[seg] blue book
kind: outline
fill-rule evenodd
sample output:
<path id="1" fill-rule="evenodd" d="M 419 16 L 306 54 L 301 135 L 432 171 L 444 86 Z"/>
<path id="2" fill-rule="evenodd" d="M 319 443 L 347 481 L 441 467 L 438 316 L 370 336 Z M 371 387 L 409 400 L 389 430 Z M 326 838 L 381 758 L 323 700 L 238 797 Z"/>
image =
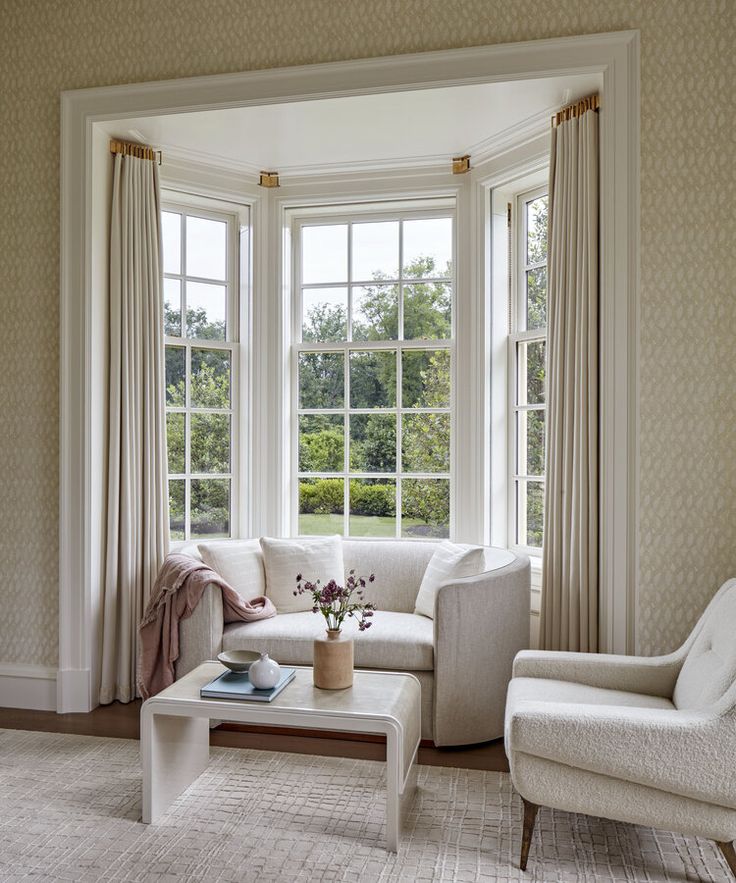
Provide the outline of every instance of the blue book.
<path id="1" fill-rule="evenodd" d="M 269 702 L 273 700 L 295 676 L 295 670 L 291 668 L 282 668 L 280 680 L 272 689 L 256 689 L 251 683 L 247 672 L 225 672 L 201 688 L 199 695 L 203 698 L 242 700 Z"/>

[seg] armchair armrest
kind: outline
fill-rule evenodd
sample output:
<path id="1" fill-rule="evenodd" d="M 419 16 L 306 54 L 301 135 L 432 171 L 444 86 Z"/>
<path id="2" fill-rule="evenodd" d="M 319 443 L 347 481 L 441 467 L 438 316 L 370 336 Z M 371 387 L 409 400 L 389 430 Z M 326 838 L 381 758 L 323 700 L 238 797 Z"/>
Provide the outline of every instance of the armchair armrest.
<path id="1" fill-rule="evenodd" d="M 180 620 L 179 629 L 179 656 L 175 665 L 175 677 L 179 679 L 204 661 L 215 658 L 221 652 L 224 620 L 221 588 L 211 582 L 205 588 L 199 603 L 190 617 Z"/>
<path id="2" fill-rule="evenodd" d="M 705 712 L 529 701 L 520 703 L 511 713 L 508 723 L 507 741 L 513 766 L 514 753 L 520 752 L 584 770 L 718 805 L 736 808 L 736 769 L 731 761 L 736 754 L 736 720 L 732 711 L 724 714 Z"/>
<path id="3" fill-rule="evenodd" d="M 445 584 L 439 589 L 435 605 L 434 628 L 434 740 L 437 746 L 471 744 L 498 738 L 503 734 L 505 697 L 515 654 L 529 644 L 530 622 L 530 566 L 527 557 L 518 557 L 506 566 Z"/>
<path id="4" fill-rule="evenodd" d="M 519 653 L 514 661 L 513 677 L 544 678 L 572 682 L 605 689 L 611 689 L 672 698 L 675 684 L 684 660 L 684 654 L 678 650 L 669 655 L 654 657 L 641 657 L 607 654 L 527 650 Z"/>

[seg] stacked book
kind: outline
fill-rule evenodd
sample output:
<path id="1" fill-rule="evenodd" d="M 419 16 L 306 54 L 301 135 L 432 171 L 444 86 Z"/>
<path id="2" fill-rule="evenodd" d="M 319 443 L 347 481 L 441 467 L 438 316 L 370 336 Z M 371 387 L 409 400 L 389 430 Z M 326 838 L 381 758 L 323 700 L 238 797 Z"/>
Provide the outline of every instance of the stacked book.
<path id="1" fill-rule="evenodd" d="M 295 678 L 295 668 L 282 668 L 280 679 L 276 685 L 269 689 L 258 689 L 253 686 L 249 679 L 247 672 L 236 672 L 228 671 L 222 674 L 201 688 L 200 693 L 202 698 L 226 699 L 231 700 L 245 700 L 267 702 L 271 701 Z"/>

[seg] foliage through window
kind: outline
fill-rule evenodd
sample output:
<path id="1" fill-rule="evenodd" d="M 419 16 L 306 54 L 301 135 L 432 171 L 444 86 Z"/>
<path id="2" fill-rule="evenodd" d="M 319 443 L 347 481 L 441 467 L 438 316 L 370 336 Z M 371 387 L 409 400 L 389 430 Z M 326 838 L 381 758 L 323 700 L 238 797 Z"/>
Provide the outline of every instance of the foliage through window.
<path id="1" fill-rule="evenodd" d="M 233 438 L 236 416 L 234 348 L 237 311 L 237 234 L 233 216 L 171 206 L 162 212 L 167 436 L 170 531 L 171 540 L 205 537 L 229 537 L 232 532 L 235 475 Z"/>
<path id="2" fill-rule="evenodd" d="M 516 214 L 517 232 L 515 287 L 513 300 L 510 348 L 513 363 L 511 373 L 512 383 L 511 468 L 512 472 L 510 485 L 512 521 L 516 545 L 538 551 L 543 545 L 546 389 L 545 367 L 547 311 L 547 235 L 548 199 L 545 191 L 537 190 L 518 197 Z"/>
<path id="3" fill-rule="evenodd" d="M 453 216 L 448 212 L 406 212 L 379 219 L 357 215 L 347 220 L 307 220 L 298 225 L 294 251 L 298 291 L 295 330 L 296 445 L 299 534 L 332 534 L 383 537 L 445 537 L 449 535 L 453 276 Z"/>

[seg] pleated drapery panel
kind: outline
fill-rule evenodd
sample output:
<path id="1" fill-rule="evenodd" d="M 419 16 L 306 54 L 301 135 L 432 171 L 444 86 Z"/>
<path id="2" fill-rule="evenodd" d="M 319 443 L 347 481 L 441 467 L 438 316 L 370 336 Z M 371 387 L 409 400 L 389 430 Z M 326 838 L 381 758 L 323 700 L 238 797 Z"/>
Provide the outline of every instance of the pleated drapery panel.
<path id="1" fill-rule="evenodd" d="M 598 321 L 599 281 L 599 166 L 598 113 L 589 110 L 552 128 L 549 198 L 548 259 L 547 429 L 543 565 L 540 644 L 544 650 L 597 651 L 598 647 L 599 537 L 599 338 Z"/>
<path id="2" fill-rule="evenodd" d="M 168 514 L 164 379 L 163 312 L 161 249 L 160 195 L 157 164 L 150 160 L 115 154 L 110 241 L 108 446 L 107 455 L 107 492 L 100 702 L 131 701 L 135 695 L 138 626 L 158 572 L 168 551 Z"/>

